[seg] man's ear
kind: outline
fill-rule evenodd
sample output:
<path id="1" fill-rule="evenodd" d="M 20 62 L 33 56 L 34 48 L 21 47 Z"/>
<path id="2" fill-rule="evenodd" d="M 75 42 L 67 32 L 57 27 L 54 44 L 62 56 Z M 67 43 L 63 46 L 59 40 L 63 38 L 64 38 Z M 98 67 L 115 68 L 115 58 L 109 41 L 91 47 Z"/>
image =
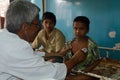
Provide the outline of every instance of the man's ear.
<path id="1" fill-rule="evenodd" d="M 20 28 L 18 32 L 17 33 L 18 36 L 22 39 L 26 40 L 26 37 L 25 32 L 26 32 L 29 25 L 30 24 L 24 23 L 23 23 Z"/>
<path id="2" fill-rule="evenodd" d="M 30 26 L 29 25 L 28 23 L 23 23 L 21 26 L 21 30 L 28 30 L 26 29 Z"/>
<path id="3" fill-rule="evenodd" d="M 27 30 L 27 27 L 30 25 L 26 23 L 23 23 L 20 28 L 18 32 L 17 33 L 20 37 L 22 34 L 22 37 L 25 33 L 25 30 Z"/>

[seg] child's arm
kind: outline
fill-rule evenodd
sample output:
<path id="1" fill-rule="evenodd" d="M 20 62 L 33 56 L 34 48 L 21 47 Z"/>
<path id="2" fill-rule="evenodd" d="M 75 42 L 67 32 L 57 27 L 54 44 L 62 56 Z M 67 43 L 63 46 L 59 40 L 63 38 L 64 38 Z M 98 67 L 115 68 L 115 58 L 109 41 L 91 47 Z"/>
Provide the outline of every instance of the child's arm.
<path id="1" fill-rule="evenodd" d="M 89 72 L 93 70 L 101 61 L 102 60 L 100 56 L 99 50 L 97 46 L 96 45 L 92 51 L 94 55 L 95 59 L 92 64 L 91 64 L 86 68 L 84 70 L 85 72 Z"/>
<path id="2" fill-rule="evenodd" d="M 93 63 L 83 70 L 85 72 L 90 72 L 100 63 L 102 59 L 98 59 L 98 60 L 93 62 Z"/>

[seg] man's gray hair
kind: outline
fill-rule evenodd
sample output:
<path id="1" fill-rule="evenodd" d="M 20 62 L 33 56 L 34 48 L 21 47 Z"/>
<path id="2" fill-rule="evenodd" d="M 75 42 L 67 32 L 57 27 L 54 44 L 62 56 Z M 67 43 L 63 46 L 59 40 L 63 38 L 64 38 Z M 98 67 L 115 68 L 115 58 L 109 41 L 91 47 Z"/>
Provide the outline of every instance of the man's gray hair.
<path id="1" fill-rule="evenodd" d="M 8 31 L 13 33 L 17 33 L 17 32 L 20 28 L 23 23 L 31 23 L 34 19 L 35 17 L 39 15 L 40 8 L 38 7 L 34 4 L 26 0 L 15 0 L 11 2 L 7 10 L 6 15 L 6 27 Z"/>

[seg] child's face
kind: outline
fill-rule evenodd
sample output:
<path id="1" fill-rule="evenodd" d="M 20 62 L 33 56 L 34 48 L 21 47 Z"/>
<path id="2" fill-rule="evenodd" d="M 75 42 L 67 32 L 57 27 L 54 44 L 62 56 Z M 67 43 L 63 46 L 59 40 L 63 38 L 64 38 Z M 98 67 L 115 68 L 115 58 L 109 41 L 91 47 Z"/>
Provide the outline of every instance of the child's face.
<path id="1" fill-rule="evenodd" d="M 49 19 L 44 19 L 46 20 L 43 20 L 42 24 L 45 30 L 50 33 L 54 28 L 54 26 L 55 26 L 53 21 Z"/>
<path id="2" fill-rule="evenodd" d="M 77 21 L 73 23 L 73 28 L 74 34 L 77 38 L 81 38 L 86 36 L 87 32 L 88 32 L 87 27 L 85 24 L 78 21 Z"/>

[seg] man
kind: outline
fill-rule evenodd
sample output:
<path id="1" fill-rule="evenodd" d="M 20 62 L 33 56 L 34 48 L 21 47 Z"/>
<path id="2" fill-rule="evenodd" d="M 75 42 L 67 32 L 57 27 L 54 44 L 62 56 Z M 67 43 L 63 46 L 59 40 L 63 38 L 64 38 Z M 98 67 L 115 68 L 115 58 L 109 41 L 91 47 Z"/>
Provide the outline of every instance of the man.
<path id="1" fill-rule="evenodd" d="M 54 63 L 46 61 L 43 60 L 45 59 L 41 57 L 46 55 L 43 53 L 42 53 L 38 56 L 33 50 L 30 44 L 29 44 L 37 33 L 38 31 L 39 17 L 39 13 L 40 9 L 34 4 L 26 0 L 14 0 L 16 1 L 11 2 L 6 13 L 6 28 L 2 30 L 0 30 L 0 80 L 46 80 L 55 79 L 60 80 L 64 80 L 66 76 L 66 74 L 70 72 L 74 65 L 82 61 L 86 56 L 80 49 L 71 59 L 66 62 L 62 63 Z M 64 49 L 61 51 L 65 52 L 69 49 L 65 48 L 62 48 Z"/>

